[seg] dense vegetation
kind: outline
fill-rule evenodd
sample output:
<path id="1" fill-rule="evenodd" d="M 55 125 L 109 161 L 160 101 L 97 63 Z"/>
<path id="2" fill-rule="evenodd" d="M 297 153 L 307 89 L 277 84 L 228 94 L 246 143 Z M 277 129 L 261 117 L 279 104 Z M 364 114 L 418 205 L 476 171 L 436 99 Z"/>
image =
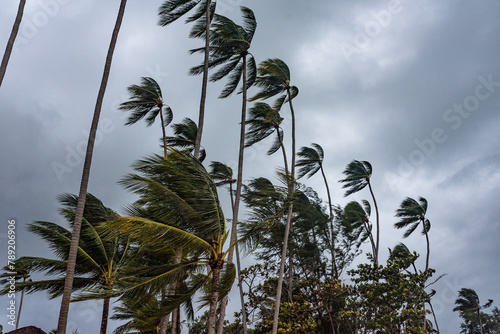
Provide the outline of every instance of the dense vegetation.
<path id="1" fill-rule="evenodd" d="M 54 258 L 24 257 L 16 261 L 16 289 L 23 294 L 46 290 L 52 298 L 73 292 L 73 302 L 91 299 L 103 299 L 101 333 L 106 333 L 108 318 L 124 322 L 114 333 L 180 333 L 182 325 L 181 311 L 189 320 L 189 333 L 439 333 L 439 325 L 433 311 L 431 285 L 443 276 L 432 279 L 435 270 L 430 267 L 430 221 L 427 216 L 428 204 L 425 198 L 404 198 L 395 210 L 395 229 L 405 229 L 404 239 L 419 229 L 426 240 L 425 268 L 417 268 L 416 260 L 420 256 L 403 245 L 380 245 L 381 234 L 394 232 L 381 228 L 379 206 L 371 182 L 373 170 L 370 162 L 354 160 L 347 163 L 342 182 L 346 197 L 360 191 L 370 200 L 352 201 L 343 206 L 333 204 L 324 163 L 325 153 L 319 143 L 296 150 L 296 132 L 302 130 L 295 122 L 294 98 L 299 98 L 299 89 L 291 83 L 291 71 L 283 60 L 272 57 L 257 63 L 250 51 L 258 21 L 250 8 L 241 7 L 242 19 L 233 19 L 217 14 L 216 4 L 209 1 L 168 0 L 159 8 L 160 25 L 167 25 L 190 13 L 187 22 L 194 23 L 190 37 L 202 40 L 204 44 L 190 53 L 204 53 L 204 63 L 191 68 L 190 75 L 203 74 L 199 123 L 187 118 L 170 126 L 175 114 L 163 99 L 161 88 L 154 78 L 146 77 L 128 87 L 129 97 L 119 108 L 130 115 L 125 125 L 132 125 L 142 120 L 153 126 L 158 118 L 161 125 L 161 152 L 137 160 L 131 172 L 119 181 L 126 190 L 134 192 L 138 198 L 122 217 L 86 191 L 83 180 L 79 195 L 62 194 L 59 198 L 62 207 L 60 211 L 72 230 L 55 223 L 39 221 L 29 224 L 29 230 L 45 240 L 54 253 Z M 228 98 L 235 92 L 241 93 L 242 103 L 237 172 L 221 162 L 211 161 L 201 142 L 207 83 L 228 80 L 219 98 Z M 500 311 L 495 307 L 490 315 L 483 312 L 493 301 L 481 305 L 475 290 L 463 288 L 459 293 L 455 309 L 463 320 L 462 333 L 500 333 Z M 259 175 L 243 181 L 244 149 L 270 137 L 274 139 L 267 154 L 282 154 L 283 166 L 276 166 L 276 183 Z M 225 319 L 228 292 L 237 284 L 242 306 L 231 323 Z M 328 197 L 326 204 L 313 189 L 298 181 L 305 176 L 312 177 L 320 171 Z M 351 266 L 366 242 L 371 249 L 368 263 Z M 231 212 L 223 212 L 218 193 L 223 188 L 229 190 Z M 250 253 L 257 264 L 242 269 L 239 257 Z M 30 274 L 44 271 L 50 279 L 29 281 Z M 291 128 L 282 128 L 283 114 L 290 112 Z M 195 305 L 207 310 L 202 316 L 193 320 Z M 380 247 L 391 248 L 387 260 L 380 257 Z M 61 316 L 58 333 L 65 333 L 65 316 Z M 240 205 L 245 206 L 250 215 L 240 218 Z M 246 94 L 253 85 L 258 91 L 251 98 Z M 115 42 L 119 27 L 120 15 L 113 35 Z M 87 155 L 92 156 L 92 134 Z M 115 300 L 117 306 L 110 310 L 110 300 Z M 121 16 L 126 2 L 122 1 Z"/>

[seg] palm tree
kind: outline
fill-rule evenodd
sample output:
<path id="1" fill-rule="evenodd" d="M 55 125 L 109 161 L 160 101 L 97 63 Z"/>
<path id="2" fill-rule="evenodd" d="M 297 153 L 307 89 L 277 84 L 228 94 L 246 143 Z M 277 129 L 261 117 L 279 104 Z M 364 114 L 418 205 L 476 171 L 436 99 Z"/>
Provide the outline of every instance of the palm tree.
<path id="1" fill-rule="evenodd" d="M 98 224 L 107 220 L 114 219 L 118 216 L 114 211 L 104 206 L 101 201 L 91 194 L 87 194 L 75 271 L 73 290 L 97 288 L 106 290 L 120 284 L 120 279 L 124 269 L 132 259 L 130 251 L 130 243 L 128 239 L 117 235 L 112 235 L 98 230 Z M 29 230 L 48 242 L 57 259 L 52 259 L 37 257 L 23 257 L 17 260 L 22 268 L 28 268 L 32 271 L 46 271 L 50 275 L 54 274 L 59 277 L 50 279 L 20 283 L 19 287 L 30 293 L 47 289 L 52 299 L 60 296 L 63 292 L 65 280 L 64 274 L 67 267 L 68 252 L 71 240 L 71 232 L 58 224 L 42 221 L 37 221 L 28 226 Z M 78 197 L 70 194 L 59 195 L 59 201 L 64 207 L 59 211 L 70 223 L 74 221 Z M 103 309 L 100 334 L 106 333 L 109 312 L 110 298 L 104 298 Z"/>
<path id="2" fill-rule="evenodd" d="M 376 245 L 372 233 L 372 224 L 370 223 L 371 207 L 368 201 L 362 199 L 362 205 L 356 201 L 352 201 L 347 204 L 341 214 L 338 215 L 342 222 L 341 224 L 344 234 L 357 241 L 356 248 L 359 248 L 362 243 L 369 239 L 374 255 L 376 252 Z"/>
<path id="3" fill-rule="evenodd" d="M 288 67 L 285 62 L 277 58 L 273 59 L 269 59 L 260 63 L 258 69 L 258 76 L 255 83 L 262 90 L 248 101 L 253 101 L 259 99 L 267 99 L 282 93 L 273 106 L 276 110 L 280 110 L 285 101 L 289 103 L 292 121 L 292 153 L 289 182 L 289 197 L 293 198 L 295 171 L 295 148 L 296 144 L 295 131 L 295 116 L 292 99 L 298 95 L 298 88 L 291 85 L 290 72 Z M 281 261 L 280 266 L 280 272 L 278 280 L 278 287 L 276 297 L 276 304 L 273 321 L 273 334 L 277 334 L 279 311 L 279 306 L 281 298 L 281 294 L 285 264 L 285 260 L 288 244 L 288 237 L 292 228 L 293 202 L 289 208 Z"/>
<path id="4" fill-rule="evenodd" d="M 344 183 L 343 188 L 347 188 L 344 198 L 363 189 L 368 185 L 375 208 L 376 214 L 376 225 L 377 229 L 375 245 L 374 263 L 375 267 L 378 267 L 378 258 L 380 234 L 379 212 L 378 207 L 372 188 L 370 180 L 372 173 L 372 165 L 367 161 L 352 160 L 343 172 L 347 177 L 339 181 Z"/>
<path id="5" fill-rule="evenodd" d="M 194 147 L 196 139 L 197 133 L 197 126 L 195 122 L 189 118 L 185 117 L 181 123 L 177 123 L 172 125 L 173 131 L 175 136 L 170 136 L 166 137 L 166 143 L 170 146 L 179 149 L 185 149 L 190 152 L 194 152 Z M 198 158 L 202 163 L 206 157 L 206 153 L 204 148 L 200 148 Z"/>
<path id="6" fill-rule="evenodd" d="M 426 264 L 425 269 L 426 271 L 429 267 L 430 245 L 428 233 L 431 226 L 430 221 L 425 217 L 428 205 L 427 199 L 419 196 L 418 202 L 412 198 L 406 197 L 401 204 L 399 209 L 396 212 L 396 217 L 403 218 L 394 225 L 397 229 L 408 228 L 402 238 L 406 238 L 412 234 L 418 226 L 420 224 L 422 224 L 422 233 L 426 238 L 427 247 Z"/>
<path id="7" fill-rule="evenodd" d="M 167 149 L 167 145 L 165 129 L 170 123 L 173 117 L 171 108 L 167 105 L 164 104 L 161 90 L 158 83 L 153 79 L 149 77 L 142 77 L 140 85 L 132 85 L 127 88 L 131 98 L 129 101 L 121 103 L 119 109 L 125 111 L 130 111 L 131 113 L 125 125 L 131 125 L 136 123 L 144 117 L 148 127 L 149 126 L 153 125 L 158 115 L 160 116 L 162 131 L 163 137 L 162 135 L 164 154 L 166 156 Z"/>
<path id="8" fill-rule="evenodd" d="M 472 312 L 476 313 L 478 320 L 481 334 L 483 334 L 483 326 L 481 316 L 481 309 L 490 307 L 494 300 L 489 299 L 487 303 L 483 305 L 480 304 L 479 298 L 476 292 L 472 289 L 466 288 L 462 288 L 458 293 L 458 297 L 455 302 L 456 307 L 452 309 L 459 312 L 461 316 L 465 315 Z"/>
<path id="9" fill-rule="evenodd" d="M 101 82 L 89 135 L 82 175 L 75 218 L 69 251 L 65 283 L 59 316 L 57 334 L 66 334 L 69 305 L 74 277 L 77 253 L 78 253 L 78 246 L 88 184 L 93 153 L 94 144 L 100 116 L 104 96 L 111 67 L 112 59 L 119 32 L 124 14 L 127 0 L 121 0 L 119 9 L 107 55 Z"/>
<path id="10" fill-rule="evenodd" d="M 157 316 L 161 317 L 170 312 L 183 302 L 191 299 L 196 292 L 201 290 L 210 292 L 202 299 L 209 307 L 208 334 L 215 334 L 217 301 L 228 293 L 236 275 L 235 266 L 227 260 L 228 250 L 224 250 L 224 244 L 228 236 L 223 213 L 220 206 L 215 185 L 208 173 L 197 159 L 188 152 L 171 150 L 165 159 L 157 155 L 135 162 L 134 167 L 141 174 L 128 174 L 120 183 L 140 196 L 139 204 L 135 206 L 136 209 L 145 208 L 157 220 L 136 216 L 123 217 L 105 224 L 105 228 L 128 235 L 151 251 L 175 251 L 181 249 L 191 256 L 184 256 L 179 263 L 167 263 L 152 267 L 146 266 L 138 267 L 137 274 L 125 289 L 110 291 L 107 295 L 115 295 L 152 285 L 158 288 L 165 282 L 174 283 L 183 275 L 188 275 L 190 281 L 186 289 L 176 290 L 176 296 L 168 296 L 166 305 Z M 203 273 L 207 266 L 211 269 L 208 275 Z M 151 239 L 151 235 L 158 236 Z"/>
<path id="11" fill-rule="evenodd" d="M 339 274 L 336 266 L 335 255 L 335 238 L 333 224 L 333 219 L 334 219 L 332 202 L 329 187 L 323 167 L 324 152 L 320 144 L 312 143 L 313 148 L 307 147 L 303 147 L 296 155 L 300 158 L 296 165 L 299 169 L 298 174 L 298 179 L 306 175 L 309 178 L 319 171 L 321 172 L 325 185 L 327 193 L 329 206 L 329 213 L 330 233 L 332 261 L 332 276 L 338 278 Z"/>
<path id="12" fill-rule="evenodd" d="M 16 281 L 22 279 L 22 283 L 25 283 L 27 279 L 31 281 L 30 276 L 31 278 L 30 272 L 31 274 L 31 268 L 26 267 L 22 268 L 19 266 L 22 264 L 16 261 L 15 269 L 13 272 L 9 266 L 5 266 L 3 269 L 5 273 L 0 275 L 1 281 L 0 279 L 0 284 L 5 285 L 3 284 L 9 283 L 7 279 L 11 279 L 13 276 Z M 16 330 L 18 329 L 23 303 L 25 290 L 24 286 L 21 290 L 21 296 L 18 309 L 16 323 Z M 10 293 L 10 286 L 8 290 Z M 1 329 L 0 332 L 1 334 Z"/>
<path id="13" fill-rule="evenodd" d="M 200 102 L 199 118 L 196 138 L 194 146 L 194 156 L 198 159 L 200 152 L 201 140 L 204 122 L 205 106 L 208 79 L 210 36 L 210 23 L 215 11 L 216 2 L 211 2 L 211 0 L 166 0 L 161 6 L 159 10 L 159 17 L 160 15 L 159 25 L 165 26 L 175 21 L 192 10 L 193 8 L 197 7 L 195 14 L 188 18 L 186 22 L 197 22 L 191 31 L 190 37 L 200 37 L 204 35 L 205 45 L 204 50 L 205 50 L 203 70 L 202 88 Z"/>
<path id="14" fill-rule="evenodd" d="M 242 94 L 242 105 L 240 129 L 240 139 L 237 176 L 236 189 L 233 210 L 233 217 L 230 243 L 235 244 L 237 237 L 237 228 L 242 182 L 246 116 L 247 90 L 254 83 L 256 76 L 256 66 L 254 58 L 249 51 L 256 28 L 257 24 L 253 11 L 246 7 L 240 6 L 243 17 L 243 26 L 238 25 L 228 18 L 221 15 L 214 14 L 213 24 L 213 28 L 210 35 L 210 43 L 209 68 L 220 67 L 209 79 L 213 82 L 218 81 L 229 76 L 229 80 L 218 98 L 225 98 L 231 95 L 237 88 L 241 78 L 242 84 L 241 92 Z M 220 311 L 220 322 L 218 328 L 219 333 L 222 331 L 227 299 L 223 299 Z M 191 74 L 195 75 L 202 73 L 204 64 L 191 69 Z M 228 261 L 232 261 L 233 254 L 232 249 L 228 255 Z M 190 52 L 206 52 L 206 49 L 195 49 Z"/>
<path id="15" fill-rule="evenodd" d="M 0 86 L 2 84 L 10 57 L 14 44 L 16 38 L 18 33 L 23 15 L 24 9 L 27 0 L 20 0 L 18 10 L 14 24 L 8 41 L 6 47 L 2 60 L 0 67 Z"/>

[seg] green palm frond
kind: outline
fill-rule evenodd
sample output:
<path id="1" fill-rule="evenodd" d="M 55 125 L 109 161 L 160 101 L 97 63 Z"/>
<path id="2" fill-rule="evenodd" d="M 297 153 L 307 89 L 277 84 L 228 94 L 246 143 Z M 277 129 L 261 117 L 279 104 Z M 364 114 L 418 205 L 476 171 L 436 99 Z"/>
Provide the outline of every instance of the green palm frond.
<path id="1" fill-rule="evenodd" d="M 236 179 L 233 179 L 233 173 L 232 168 L 231 168 L 225 164 L 221 163 L 222 162 L 213 161 L 210 165 L 210 175 L 212 179 L 217 187 L 234 183 L 236 182 Z"/>
<path id="2" fill-rule="evenodd" d="M 299 158 L 296 164 L 296 167 L 299 167 L 298 174 L 298 180 L 302 177 L 307 175 L 308 179 L 321 169 L 324 157 L 324 152 L 322 148 L 319 144 L 313 143 L 313 148 L 309 147 L 302 147 L 297 154 Z"/>
<path id="3" fill-rule="evenodd" d="M 158 25 L 165 26 L 177 20 L 181 17 L 187 13 L 197 5 L 201 1 L 185 0 L 168 0 L 161 5 L 159 9 L 159 20 Z"/>
<path id="4" fill-rule="evenodd" d="M 425 234 L 430 230 L 430 221 L 424 217 L 427 211 L 428 203 L 426 199 L 420 196 L 418 202 L 412 198 L 408 197 L 402 201 L 400 207 L 396 212 L 396 217 L 402 218 L 400 221 L 396 222 L 394 226 L 399 229 L 408 227 L 408 230 L 405 232 L 404 237 L 405 238 L 412 234 L 421 222 L 423 223 L 423 229 L 422 233 Z"/>
<path id="5" fill-rule="evenodd" d="M 343 173 L 346 177 L 339 182 L 344 183 L 343 188 L 347 188 L 346 192 L 344 196 L 346 197 L 363 189 L 368 185 L 372 172 L 372 168 L 371 164 L 367 161 L 363 161 L 353 160 L 347 166 Z"/>
<path id="6" fill-rule="evenodd" d="M 248 101 L 254 101 L 258 99 L 267 99 L 275 96 L 279 94 L 284 94 L 279 98 L 280 102 L 275 104 L 275 107 L 278 111 L 287 98 L 286 94 L 289 89 L 292 100 L 298 93 L 298 88 L 290 85 L 291 80 L 290 75 L 290 71 L 285 62 L 277 58 L 273 59 L 268 59 L 260 63 L 258 67 L 258 75 L 255 82 L 255 84 L 262 89 Z"/>

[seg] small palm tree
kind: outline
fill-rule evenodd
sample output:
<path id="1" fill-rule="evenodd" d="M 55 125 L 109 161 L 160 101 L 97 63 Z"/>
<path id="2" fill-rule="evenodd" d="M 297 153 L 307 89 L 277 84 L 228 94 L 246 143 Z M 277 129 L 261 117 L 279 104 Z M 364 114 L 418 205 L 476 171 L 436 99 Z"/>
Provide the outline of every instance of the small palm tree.
<path id="1" fill-rule="evenodd" d="M 16 262 L 15 270 L 13 272 L 9 266 L 5 266 L 3 269 L 5 273 L 0 275 L 1 281 L 0 279 L 0 284 L 4 285 L 4 284 L 8 283 L 7 279 L 11 279 L 12 275 L 16 281 L 17 281 L 22 279 L 22 283 L 25 283 L 27 281 L 31 281 L 30 276 L 31 278 L 30 272 L 31 274 L 31 268 L 27 267 L 21 268 L 22 263 Z M 24 286 L 21 290 L 21 296 L 17 315 L 16 324 L 16 330 L 18 329 L 23 303 L 25 290 Z M 2 332 L 0 329 L 0 334 Z M 10 287 L 9 290 L 10 292 Z"/>
<path id="2" fill-rule="evenodd" d="M 481 334 L 483 334 L 483 326 L 481 318 L 481 309 L 490 307 L 494 300 L 489 299 L 487 303 L 483 305 L 480 304 L 479 298 L 476 292 L 472 289 L 466 288 L 462 288 L 458 293 L 458 297 L 455 302 L 456 307 L 452 311 L 458 311 L 462 316 L 472 312 L 477 314 Z"/>
<path id="3" fill-rule="evenodd" d="M 172 120 L 173 117 L 171 108 L 167 105 L 164 104 L 161 90 L 158 83 L 153 79 L 149 77 L 142 77 L 140 85 L 132 85 L 127 88 L 131 98 L 129 101 L 121 103 L 119 109 L 125 111 L 130 111 L 131 113 L 125 125 L 131 125 L 136 123 L 141 119 L 145 118 L 147 126 L 153 125 L 157 117 L 160 116 L 163 138 L 164 155 L 166 155 L 167 149 L 167 145 L 165 129 Z"/>
<path id="4" fill-rule="evenodd" d="M 367 161 L 352 160 L 347 166 L 343 173 L 347 176 L 339 182 L 344 183 L 343 188 L 347 188 L 344 197 L 357 192 L 368 186 L 375 207 L 376 217 L 376 225 L 377 229 L 375 245 L 374 263 L 376 268 L 378 265 L 378 258 L 380 234 L 379 212 L 378 207 L 372 188 L 370 181 L 372 173 L 372 165 Z"/>
<path id="5" fill-rule="evenodd" d="M 121 0 L 116 20 L 106 58 L 104 69 L 94 111 L 85 157 L 78 199 L 78 204 L 71 237 L 71 243 L 68 257 L 65 283 L 60 310 L 57 330 L 59 334 L 65 334 L 66 332 L 68 315 L 76 263 L 76 259 L 78 252 L 78 246 L 88 185 L 94 145 L 97 130 L 104 97 L 110 72 L 113 55 L 124 14 L 126 6 L 127 0 Z"/>
<path id="6" fill-rule="evenodd" d="M 372 233 L 372 225 L 370 221 L 371 207 L 368 201 L 363 200 L 362 205 L 355 201 L 349 202 L 341 213 L 342 224 L 341 225 L 345 235 L 347 235 L 357 242 L 356 247 L 357 248 L 369 238 L 372 249 L 372 253 L 376 253 L 376 245 Z"/>
<path id="7" fill-rule="evenodd" d="M 327 193 L 329 206 L 330 244 L 332 259 L 332 273 L 335 278 L 338 278 L 339 274 L 336 266 L 335 255 L 335 239 L 333 223 L 334 216 L 333 213 L 333 208 L 329 186 L 323 168 L 324 152 L 320 144 L 312 143 L 312 147 L 302 147 L 300 151 L 297 154 L 299 160 L 296 165 L 299 169 L 298 174 L 298 179 L 304 176 L 311 177 L 319 171 L 321 172 L 325 185 Z"/>
<path id="8" fill-rule="evenodd" d="M 197 126 L 195 122 L 189 118 L 185 117 L 181 123 L 177 123 L 172 125 L 174 136 L 170 136 L 166 137 L 166 143 L 170 146 L 181 150 L 185 149 L 193 153 L 194 149 L 197 132 Z M 200 148 L 200 153 L 198 158 L 202 163 L 206 157 L 206 153 L 204 148 Z"/>
<path id="9" fill-rule="evenodd" d="M 426 238 L 427 247 L 426 264 L 425 269 L 426 271 L 429 267 L 430 245 L 428 233 L 431 226 L 430 222 L 425 216 L 427 211 L 428 203 L 426 199 L 422 197 L 419 197 L 418 202 L 408 196 L 401 204 L 399 209 L 396 212 L 396 217 L 403 218 L 394 225 L 397 229 L 408 228 L 402 238 L 406 238 L 411 235 L 420 224 L 422 224 L 422 233 Z"/>
<path id="10" fill-rule="evenodd" d="M 20 0 L 18 10 L 10 36 L 8 41 L 6 47 L 2 60 L 0 67 L 0 86 L 2 85 L 3 79 L 5 75 L 7 67 L 14 44 L 16 38 L 18 33 L 23 15 L 24 9 L 27 0 Z"/>

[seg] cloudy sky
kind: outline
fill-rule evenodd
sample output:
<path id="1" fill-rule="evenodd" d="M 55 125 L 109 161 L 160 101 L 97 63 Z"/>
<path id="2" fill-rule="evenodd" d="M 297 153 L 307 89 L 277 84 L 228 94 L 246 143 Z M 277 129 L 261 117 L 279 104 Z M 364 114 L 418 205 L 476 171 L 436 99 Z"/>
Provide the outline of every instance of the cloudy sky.
<path id="1" fill-rule="evenodd" d="M 427 215 L 431 222 L 431 266 L 437 270 L 436 276 L 448 274 L 432 287 L 438 291 L 433 301 L 442 333 L 458 333 L 460 320 L 452 310 L 459 288 L 474 288 L 482 300 L 492 299 L 500 307 L 500 292 L 498 288 L 500 244 L 500 121 L 499 2 L 494 0 L 352 1 L 218 0 L 218 13 L 239 21 L 239 5 L 254 9 L 258 24 L 251 51 L 258 62 L 270 58 L 281 58 L 291 67 L 292 83 L 301 90 L 296 102 L 298 147 L 318 143 L 325 149 L 325 170 L 332 186 L 333 202 L 346 205 L 339 180 L 346 165 L 353 159 L 370 161 L 373 167 L 373 186 L 381 211 L 381 249 L 385 250 L 401 241 L 403 232 L 393 229 L 395 211 L 405 197 L 424 197 L 430 202 Z M 50 256 L 47 246 L 25 231 L 26 224 L 38 220 L 65 223 L 57 213 L 57 195 L 65 192 L 78 193 L 86 142 L 108 45 L 120 1 L 31 0 L 26 6 L 23 22 L 0 92 L 0 209 L 3 229 L 0 233 L 0 260 L 6 264 L 8 219 L 15 220 L 17 228 L 17 256 L 29 255 Z M 89 191 L 118 212 L 135 198 L 116 183 L 130 168 L 132 161 L 159 150 L 160 125 L 147 128 L 143 123 L 125 128 L 123 115 L 116 106 L 127 99 L 126 86 L 139 83 L 141 76 L 151 76 L 161 84 L 165 101 L 174 110 L 174 122 L 180 122 L 184 117 L 197 118 L 201 78 L 187 76 L 189 68 L 202 62 L 200 55 L 188 56 L 188 49 L 203 46 L 201 41 L 188 39 L 189 26 L 180 21 L 167 27 L 157 26 L 157 11 L 162 1 L 129 1 L 116 49 L 101 117 L 101 127 L 95 148 Z M 216 99 L 223 84 L 211 84 L 208 91 L 206 125 L 202 144 L 207 150 L 208 158 L 236 166 L 240 96 L 236 95 L 224 100 Z M 21 319 L 21 326 L 34 325 L 48 331 L 56 326 L 60 300 L 50 301 L 42 294 L 28 295 Z M 260 176 L 272 178 L 281 158 L 265 156 L 269 141 L 246 150 L 244 180 Z M 80 333 L 96 332 L 99 328 L 100 302 L 71 305 L 69 330 L 80 328 Z M 19 1 L 7 0 L 0 5 L 0 47 L 6 45 Z M 404 241 L 412 249 L 425 256 L 425 238 L 416 233 Z M 320 177 L 316 176 L 305 182 L 326 199 Z M 4 311 L 9 301 L 3 296 L 0 301 Z M 368 194 L 362 191 L 354 199 L 368 198 Z M 290 125 L 289 114 L 284 113 L 285 127 Z M 2 315 L 0 322 L 7 331 L 6 317 Z"/>

